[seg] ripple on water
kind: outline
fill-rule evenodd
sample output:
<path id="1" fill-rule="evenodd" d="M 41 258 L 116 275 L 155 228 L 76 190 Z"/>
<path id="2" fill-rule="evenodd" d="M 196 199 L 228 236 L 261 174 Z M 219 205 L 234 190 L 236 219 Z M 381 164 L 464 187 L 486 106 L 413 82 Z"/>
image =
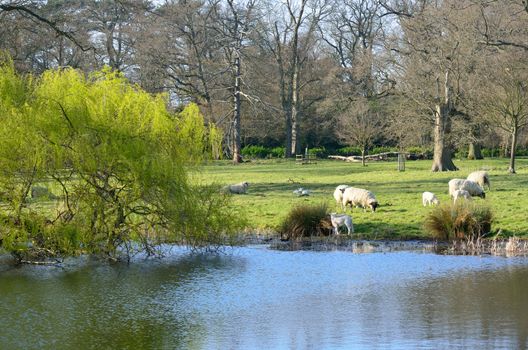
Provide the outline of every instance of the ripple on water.
<path id="1" fill-rule="evenodd" d="M 278 251 L 257 246 L 236 249 L 220 255 L 191 255 L 178 248 L 165 260 L 137 261 L 130 265 L 107 265 L 86 261 L 68 264 L 63 269 L 35 267 L 26 267 L 0 272 L 0 317 L 3 321 L 0 348 L 56 348 L 90 344 L 95 347 L 134 348 L 277 348 L 429 348 L 464 347 L 493 349 L 526 347 L 528 325 L 525 298 L 528 287 L 528 261 L 522 258 L 510 259 L 493 257 L 449 256 L 415 252 L 356 254 L 348 252 Z"/>

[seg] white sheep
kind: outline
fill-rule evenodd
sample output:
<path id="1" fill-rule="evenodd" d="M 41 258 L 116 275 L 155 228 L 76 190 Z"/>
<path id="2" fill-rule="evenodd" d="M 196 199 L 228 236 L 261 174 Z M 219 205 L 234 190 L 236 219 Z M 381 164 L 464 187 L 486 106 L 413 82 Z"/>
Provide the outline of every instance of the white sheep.
<path id="1" fill-rule="evenodd" d="M 234 184 L 225 186 L 224 189 L 227 192 L 234 194 L 244 194 L 246 193 L 249 186 L 249 183 L 247 182 L 242 182 L 240 183 Z"/>
<path id="2" fill-rule="evenodd" d="M 332 213 L 330 215 L 332 225 L 334 229 L 334 233 L 339 236 L 339 227 L 343 226 L 347 226 L 348 234 L 354 233 L 354 229 L 352 221 L 352 218 L 348 215 L 344 214 L 340 214 Z"/>
<path id="3" fill-rule="evenodd" d="M 336 203 L 341 205 L 343 210 L 344 210 L 344 207 L 342 206 L 342 202 L 344 190 L 351 186 L 345 185 L 340 185 L 336 187 L 336 188 L 333 195 L 335 200 L 336 200 Z"/>
<path id="4" fill-rule="evenodd" d="M 483 188 L 479 186 L 476 182 L 470 180 L 462 179 L 453 179 L 448 182 L 449 188 L 449 194 L 452 198 L 454 191 L 459 190 L 466 190 L 472 196 L 477 196 L 485 198 L 485 194 Z"/>
<path id="5" fill-rule="evenodd" d="M 423 192 L 422 197 L 422 202 L 424 207 L 428 205 L 438 205 L 439 203 L 439 201 L 437 197 L 434 193 L 430 192 Z"/>
<path id="6" fill-rule="evenodd" d="M 489 174 L 485 171 L 477 171 L 470 173 L 467 178 L 467 180 L 470 180 L 475 182 L 481 186 L 484 190 L 484 186 L 487 185 L 489 191 L 491 188 Z"/>
<path id="7" fill-rule="evenodd" d="M 472 198 L 469 192 L 465 190 L 455 190 L 453 193 L 453 202 L 456 203 L 459 198 L 463 198 L 467 200 L 472 200 Z"/>
<path id="8" fill-rule="evenodd" d="M 298 195 L 299 196 L 309 196 L 311 193 L 311 191 L 307 189 L 305 189 L 301 187 L 293 191 L 293 193 Z"/>
<path id="9" fill-rule="evenodd" d="M 374 194 L 367 190 L 359 188 L 349 187 L 344 190 L 343 195 L 342 204 L 345 209 L 347 204 L 350 204 L 351 208 L 355 206 L 363 207 L 365 211 L 367 207 L 371 208 L 373 213 L 379 205 L 377 200 Z"/>

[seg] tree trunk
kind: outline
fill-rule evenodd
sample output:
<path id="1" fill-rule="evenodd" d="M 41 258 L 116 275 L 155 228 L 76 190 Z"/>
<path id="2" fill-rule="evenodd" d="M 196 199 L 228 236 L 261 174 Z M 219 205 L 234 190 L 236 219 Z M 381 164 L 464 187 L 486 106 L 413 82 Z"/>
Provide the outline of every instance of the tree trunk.
<path id="1" fill-rule="evenodd" d="M 472 142 L 472 143 L 469 144 L 468 156 L 467 158 L 471 160 L 479 159 L 483 159 L 482 153 L 481 152 L 481 148 L 480 144 Z"/>
<path id="2" fill-rule="evenodd" d="M 286 118 L 285 117 L 286 126 L 285 124 L 286 134 L 285 155 L 286 158 L 291 158 L 293 154 L 292 151 L 292 125 L 291 110 L 285 110 Z"/>
<path id="3" fill-rule="evenodd" d="M 443 171 L 454 171 L 459 169 L 454 164 L 452 160 L 451 150 L 449 148 L 446 141 L 446 132 L 448 129 L 451 108 L 450 91 L 448 83 L 449 79 L 449 73 L 446 71 L 444 89 L 444 102 L 442 103 L 440 99 L 440 85 L 438 77 L 437 79 L 437 101 L 434 114 L 435 118 L 434 129 L 434 149 L 433 162 L 431 170 L 434 172 Z"/>
<path id="4" fill-rule="evenodd" d="M 233 163 L 237 164 L 241 162 L 241 139 L 240 132 L 241 128 L 240 123 L 240 74 L 241 76 L 240 67 L 240 58 L 237 56 L 234 61 L 235 71 L 234 97 L 234 108 L 233 131 L 233 148 L 232 152 L 233 156 Z"/>
<path id="5" fill-rule="evenodd" d="M 361 152 L 362 160 L 362 166 L 364 166 L 365 168 L 366 164 L 365 157 L 366 153 L 366 149 L 363 147 Z"/>
<path id="6" fill-rule="evenodd" d="M 299 133 L 300 125 L 299 100 L 299 91 L 298 76 L 299 78 L 298 69 L 298 64 L 294 68 L 292 83 L 292 113 L 291 117 L 292 125 L 291 124 L 292 132 L 292 154 L 301 154 L 300 131 Z"/>
<path id="7" fill-rule="evenodd" d="M 510 163 L 508 171 L 509 173 L 514 174 L 516 173 L 515 168 L 515 153 L 517 141 L 518 129 L 517 127 L 514 127 L 512 131 L 511 145 L 510 156 Z"/>

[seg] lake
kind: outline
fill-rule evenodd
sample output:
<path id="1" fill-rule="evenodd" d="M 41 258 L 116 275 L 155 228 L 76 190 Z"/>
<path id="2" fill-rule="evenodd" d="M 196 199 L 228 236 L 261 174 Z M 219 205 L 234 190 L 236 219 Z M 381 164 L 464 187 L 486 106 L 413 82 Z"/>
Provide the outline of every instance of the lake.
<path id="1" fill-rule="evenodd" d="M 36 266 L 9 266 L 4 261 L 0 269 L 0 349 L 353 349 L 528 349 L 528 257 L 517 258 L 441 255 L 417 251 L 358 253 L 339 251 L 322 252 L 270 250 L 265 244 L 227 250 L 224 255 L 191 254 L 183 248 L 174 247 L 169 257 L 159 260 L 135 259 L 130 265 L 101 263 L 87 258 L 66 260 L 62 267 Z"/>

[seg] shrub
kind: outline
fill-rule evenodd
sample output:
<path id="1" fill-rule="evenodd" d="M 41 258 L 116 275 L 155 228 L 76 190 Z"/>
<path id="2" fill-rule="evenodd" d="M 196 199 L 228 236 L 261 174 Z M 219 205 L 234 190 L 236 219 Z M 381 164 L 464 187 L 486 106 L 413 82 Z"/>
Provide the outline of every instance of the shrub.
<path id="1" fill-rule="evenodd" d="M 281 236 L 287 239 L 298 239 L 302 237 L 307 237 L 316 235 L 327 234 L 330 232 L 330 226 L 328 216 L 328 210 L 326 204 L 320 204 L 318 205 L 300 205 L 292 208 L 281 224 L 279 230 Z"/>
<path id="2" fill-rule="evenodd" d="M 357 156 L 361 155 L 361 149 L 358 147 L 342 147 L 344 148 L 337 149 L 336 152 L 337 155 L 346 156 Z"/>
<path id="3" fill-rule="evenodd" d="M 482 147 L 481 152 L 484 157 L 502 157 L 503 155 L 503 153 L 500 148 L 483 148 Z"/>
<path id="4" fill-rule="evenodd" d="M 318 158 L 325 158 L 327 157 L 329 153 L 326 149 L 325 147 L 313 147 L 315 148 L 308 149 L 309 154 Z"/>
<path id="5" fill-rule="evenodd" d="M 271 149 L 269 155 L 274 158 L 283 158 L 285 157 L 286 149 L 284 146 L 279 146 Z"/>
<path id="6" fill-rule="evenodd" d="M 428 147 L 411 146 L 413 147 L 407 147 L 406 152 L 420 157 L 417 158 L 422 159 L 432 159 L 433 155 L 433 149 Z"/>
<path id="7" fill-rule="evenodd" d="M 390 152 L 396 152 L 399 150 L 395 147 L 381 146 L 377 147 L 375 147 L 371 150 L 370 154 L 376 154 Z"/>
<path id="8" fill-rule="evenodd" d="M 431 232 L 434 238 L 441 240 L 459 240 L 469 238 L 478 238 L 491 231 L 491 225 L 493 220 L 493 216 L 490 208 L 486 206 L 478 205 L 472 202 L 466 201 L 460 201 L 455 204 L 449 203 L 441 205 L 432 209 L 425 221 L 424 226 L 427 231 Z"/>
<path id="9" fill-rule="evenodd" d="M 250 145 L 243 147 L 241 151 L 242 155 L 247 158 L 266 158 L 269 153 L 269 151 L 266 147 L 258 145 Z"/>
<path id="10" fill-rule="evenodd" d="M 458 159 L 467 159 L 468 155 L 468 150 L 467 148 L 463 148 L 458 150 L 455 152 L 455 158 Z"/>

